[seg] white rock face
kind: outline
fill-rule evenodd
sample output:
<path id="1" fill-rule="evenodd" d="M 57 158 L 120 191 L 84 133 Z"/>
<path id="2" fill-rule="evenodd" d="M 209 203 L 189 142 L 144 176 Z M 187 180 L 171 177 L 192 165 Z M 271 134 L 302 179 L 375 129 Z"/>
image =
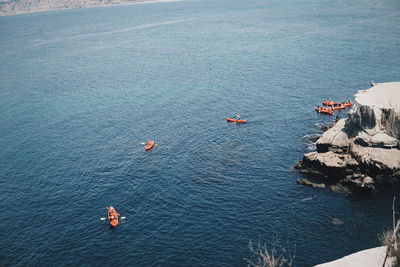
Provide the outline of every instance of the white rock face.
<path id="1" fill-rule="evenodd" d="M 366 249 L 347 256 L 340 259 L 322 264 L 317 265 L 314 267 L 382 267 L 384 260 L 386 251 L 386 247 L 375 247 L 377 248 Z M 389 258 L 386 262 L 385 267 L 392 266 L 393 261 Z"/>
<path id="2" fill-rule="evenodd" d="M 349 113 L 350 124 L 355 127 L 358 127 L 372 136 L 378 133 L 384 132 L 386 134 L 399 140 L 400 138 L 400 82 L 391 82 L 389 83 L 380 83 L 367 90 L 359 91 L 355 97 L 355 103 Z"/>
<path id="3" fill-rule="evenodd" d="M 349 135 L 345 132 L 345 128 L 346 120 L 348 119 L 341 119 L 330 129 L 323 134 L 318 140 L 316 144 L 317 144 L 318 151 L 322 152 L 327 151 L 328 147 L 335 148 L 342 148 L 349 147 L 352 141 L 353 140 L 347 136 Z"/>

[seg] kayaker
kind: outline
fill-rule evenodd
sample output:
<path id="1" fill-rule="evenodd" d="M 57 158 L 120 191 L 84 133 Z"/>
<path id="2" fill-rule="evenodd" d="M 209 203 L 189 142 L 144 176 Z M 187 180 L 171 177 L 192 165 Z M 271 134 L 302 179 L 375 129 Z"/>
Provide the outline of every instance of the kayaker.
<path id="1" fill-rule="evenodd" d="M 237 113 L 236 115 L 236 119 L 239 120 L 241 119 L 239 115 Z"/>

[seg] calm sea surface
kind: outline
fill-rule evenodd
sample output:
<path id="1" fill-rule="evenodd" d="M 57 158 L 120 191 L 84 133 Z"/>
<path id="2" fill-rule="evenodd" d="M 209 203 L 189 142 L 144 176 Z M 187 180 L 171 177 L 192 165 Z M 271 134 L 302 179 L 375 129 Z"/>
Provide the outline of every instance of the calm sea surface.
<path id="1" fill-rule="evenodd" d="M 351 197 L 329 191 L 296 185 L 296 179 L 304 177 L 290 169 L 311 147 L 301 141 L 304 135 L 318 133 L 316 123 L 329 123 L 333 118 L 316 114 L 312 107 L 328 96 L 339 100 L 351 98 L 358 90 L 368 88 L 369 82 L 400 81 L 400 2 L 396 0 L 250 0 L 192 1 L 134 5 L 37 13 L 0 18 L 0 196 L 2 236 L 0 242 L 1 266 L 147 266 L 164 265 L 187 266 L 245 266 L 250 257 L 249 242 L 264 244 L 270 249 L 274 235 L 282 245 L 296 250 L 295 266 L 309 266 L 334 259 L 356 251 L 379 245 L 378 234 L 391 225 L 391 204 L 393 196 L 399 193 L 399 188 L 383 188 L 375 198 Z M 127 220 L 113 230 L 99 217 L 105 217 L 107 205 L 113 205 Z M 239 125 L 225 122 L 224 118 L 239 114 L 250 123 Z M 160 145 L 145 153 L 142 143 L 152 138 Z M 334 217 L 343 220 L 343 224 L 332 224 Z"/>

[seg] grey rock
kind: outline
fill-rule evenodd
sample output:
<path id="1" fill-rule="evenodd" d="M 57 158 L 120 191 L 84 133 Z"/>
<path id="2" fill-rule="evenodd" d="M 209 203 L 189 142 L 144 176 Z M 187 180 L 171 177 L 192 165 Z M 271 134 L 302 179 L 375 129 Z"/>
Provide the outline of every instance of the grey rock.
<path id="1" fill-rule="evenodd" d="M 376 191 L 374 184 L 375 182 L 373 178 L 369 176 L 362 175 L 361 177 L 358 175 L 350 175 L 338 182 L 341 186 L 346 187 L 353 193 L 354 192 L 369 193 L 375 193 Z"/>
<path id="2" fill-rule="evenodd" d="M 373 184 L 375 183 L 373 178 L 369 176 L 367 176 L 363 178 L 362 182 L 365 184 Z"/>
<path id="3" fill-rule="evenodd" d="M 341 150 L 347 149 L 350 145 L 352 141 L 352 140 L 348 135 L 345 130 L 346 119 L 341 119 L 331 128 L 324 133 L 318 140 L 316 144 L 317 148 L 317 151 L 321 153 L 326 152 L 329 150 L 333 151 L 333 150 L 337 151 L 338 149 Z"/>
<path id="4" fill-rule="evenodd" d="M 356 142 L 357 143 L 363 146 L 377 147 L 389 149 L 397 148 L 399 143 L 399 141 L 395 138 L 383 132 L 379 132 L 373 135 L 368 134 L 367 132 L 360 132 L 357 136 L 355 140 Z"/>
<path id="5" fill-rule="evenodd" d="M 319 183 L 314 183 L 310 181 L 307 179 L 298 179 L 297 182 L 299 184 L 315 187 L 321 188 L 325 188 L 325 184 L 324 183 L 318 184 Z"/>
<path id="6" fill-rule="evenodd" d="M 340 184 L 335 184 L 337 185 L 332 185 L 328 188 L 334 192 L 348 194 L 352 193 L 351 192 L 348 188 Z"/>
<path id="7" fill-rule="evenodd" d="M 353 144 L 350 149 L 350 153 L 355 160 L 360 163 L 363 167 L 368 173 L 393 175 L 400 170 L 400 149 L 388 149 L 373 147 L 365 147 L 357 144 Z"/>
<path id="8" fill-rule="evenodd" d="M 352 158 L 349 154 L 340 154 L 329 151 L 325 153 L 312 152 L 305 154 L 301 163 L 301 168 L 308 170 L 314 170 L 314 171 L 327 176 L 334 177 L 336 176 L 341 177 L 352 173 L 357 169 L 358 165 L 357 161 Z"/>

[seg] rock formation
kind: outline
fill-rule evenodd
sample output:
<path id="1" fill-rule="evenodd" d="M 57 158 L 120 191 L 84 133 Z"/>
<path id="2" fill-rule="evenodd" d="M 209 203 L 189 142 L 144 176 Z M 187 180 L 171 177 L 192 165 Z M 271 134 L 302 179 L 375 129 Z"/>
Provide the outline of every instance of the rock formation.
<path id="1" fill-rule="evenodd" d="M 313 187 L 325 188 L 325 184 L 321 183 L 322 184 L 314 183 L 312 182 L 307 179 L 298 179 L 297 182 L 299 184 L 305 185 Z"/>
<path id="2" fill-rule="evenodd" d="M 325 177 L 333 178 L 347 184 L 349 183 L 356 187 L 372 189 L 374 181 L 379 182 L 391 180 L 400 182 L 400 82 L 374 84 L 370 89 L 360 91 L 356 94 L 354 105 L 348 114 L 348 118 L 339 120 L 333 127 L 326 131 L 316 143 L 317 151 L 305 154 L 302 161 L 297 164 L 297 168 L 304 172 L 317 173 Z M 368 176 L 367 184 L 358 178 Z"/>

